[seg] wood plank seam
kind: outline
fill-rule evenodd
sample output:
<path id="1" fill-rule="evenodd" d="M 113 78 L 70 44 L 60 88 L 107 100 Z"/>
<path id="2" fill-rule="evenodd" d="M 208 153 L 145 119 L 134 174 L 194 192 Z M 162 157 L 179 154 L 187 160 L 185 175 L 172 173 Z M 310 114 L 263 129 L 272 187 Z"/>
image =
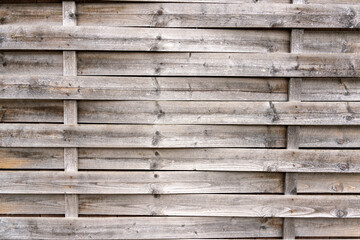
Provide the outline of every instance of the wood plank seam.
<path id="1" fill-rule="evenodd" d="M 301 78 L 289 78 L 288 101 L 292 101 L 301 102 L 302 80 Z M 290 45 L 290 53 L 298 53 L 302 51 L 304 31 L 303 29 L 291 29 Z M 287 149 L 299 149 L 299 138 L 300 126 L 288 126 L 287 131 Z M 287 195 L 297 195 L 297 173 L 285 173 L 284 194 Z M 292 218 L 284 218 L 283 227 L 283 239 L 296 239 L 295 226 L 295 220 Z M 306 4 L 305 0 L 293 0 L 292 3 L 295 4 Z"/>
<path id="2" fill-rule="evenodd" d="M 74 51 L 63 51 L 63 72 L 64 76 L 77 76 L 76 52 Z M 63 21 L 63 26 L 76 26 L 76 6 L 75 1 L 63 1 L 62 5 Z M 77 172 L 78 168 L 78 148 L 64 148 L 64 170 L 67 172 Z M 70 125 L 77 124 L 77 100 L 64 100 L 64 124 Z M 74 194 L 65 194 L 65 217 L 78 217 L 78 196 Z"/>

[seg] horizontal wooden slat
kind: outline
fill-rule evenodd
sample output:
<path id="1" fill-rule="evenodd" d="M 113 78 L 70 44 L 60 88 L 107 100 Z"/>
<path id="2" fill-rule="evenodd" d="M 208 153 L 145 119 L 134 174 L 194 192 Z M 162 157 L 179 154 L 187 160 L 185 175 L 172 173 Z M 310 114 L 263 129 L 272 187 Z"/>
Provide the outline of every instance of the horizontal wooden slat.
<path id="1" fill-rule="evenodd" d="M 347 126 L 325 127 L 302 126 L 300 132 L 300 140 L 299 144 L 300 148 L 360 148 L 360 128 L 353 126 Z"/>
<path id="2" fill-rule="evenodd" d="M 63 123 L 63 108 L 63 101 L 41 100 L 34 101 L 24 100 L 0 100 L 0 118 L 2 123 L 7 122 L 48 122 Z M 28 87 L 31 92 L 32 85 L 28 86 Z"/>
<path id="3" fill-rule="evenodd" d="M 310 237 L 329 237 L 327 236 L 336 237 L 343 237 L 340 239 L 344 239 L 344 237 L 351 237 L 358 238 L 360 234 L 360 229 L 359 227 L 360 223 L 360 219 L 323 219 L 320 218 L 316 219 L 294 219 L 296 227 L 295 230 L 297 236 Z"/>
<path id="4" fill-rule="evenodd" d="M 360 76 L 360 59 L 358 54 L 312 54 L 278 53 L 269 54 L 255 53 L 123 53 L 101 52 L 80 52 L 78 55 L 78 75 L 143 75 L 166 76 L 228 76 L 291 77 L 355 77 Z"/>
<path id="5" fill-rule="evenodd" d="M 257 125 L 360 125 L 360 103 L 333 103 L 329 102 L 319 103 L 271 102 L 215 102 L 193 101 L 189 102 L 173 101 L 150 102 L 138 101 L 78 101 L 78 111 L 79 123 L 113 123 L 136 124 L 230 124 Z M 0 100 L 0 114 L 2 122 L 63 122 L 63 105 L 62 101 L 26 101 Z"/>
<path id="6" fill-rule="evenodd" d="M 64 149 L 58 148 L 0 148 L 0 169 L 64 169 Z"/>
<path id="7" fill-rule="evenodd" d="M 285 31 L 271 30 L 225 30 L 203 29 L 172 29 L 150 28 L 127 28 L 101 27 L 47 26 L 25 27 L 4 26 L 1 30 L 0 35 L 0 49 L 13 50 L 90 50 L 140 51 L 204 52 L 289 52 L 289 33 Z"/>
<path id="8" fill-rule="evenodd" d="M 249 217 L 281 217 L 312 218 L 316 217 L 329 218 L 360 218 L 360 196 L 351 196 L 347 195 L 339 196 L 302 196 L 280 195 L 232 195 L 227 194 L 223 195 L 216 194 L 212 195 L 208 194 L 193 194 L 191 195 L 162 195 L 156 198 L 149 195 L 105 195 L 101 196 L 91 195 L 80 195 L 79 202 L 80 214 L 85 214 L 89 215 L 96 214 L 117 215 L 115 214 L 130 215 L 153 215 L 184 216 L 226 216 Z"/>
<path id="9" fill-rule="evenodd" d="M 241 126 L 193 125 L 89 125 L 91 124 L 81 125 L 43 124 L 0 124 L 0 147 L 104 147 L 137 148 L 141 147 L 150 148 L 158 147 L 162 148 L 207 147 L 268 147 L 277 148 L 285 146 L 285 127 L 277 126 Z"/>
<path id="10" fill-rule="evenodd" d="M 62 74 L 63 63 L 62 62 L 62 52 L 56 52 L 28 51 L 24 52 L 12 51 L 6 51 L 4 52 L 0 52 L 0 75 L 16 75 L 20 74 L 25 75 L 25 74 L 32 75 L 56 75 L 61 76 Z"/>
<path id="11" fill-rule="evenodd" d="M 173 172 L 71 172 L 49 171 L 22 171 L 2 171 L 0 174 L 0 193 L 13 194 L 21 193 L 30 194 L 59 194 L 63 193 L 70 194 L 155 194 L 188 193 L 277 193 L 282 192 L 282 175 L 279 173 L 263 173 L 219 172 L 183 172 L 179 171 Z"/>
<path id="12" fill-rule="evenodd" d="M 86 170 L 172 170 L 239 171 L 298 172 L 347 172 L 351 173 L 360 172 L 360 152 L 356 150 L 297 150 L 255 149 L 235 149 L 231 148 L 199 149 L 97 149 L 79 148 L 79 169 Z M 63 169 L 63 149 L 57 148 L 0 148 L 0 168 L 5 169 Z"/>
<path id="13" fill-rule="evenodd" d="M 78 25 L 117 26 L 136 26 L 159 27 L 179 27 L 230 28 L 252 28 L 256 27 L 265 28 L 356 28 L 360 27 L 359 22 L 360 8 L 358 5 L 304 4 L 273 4 L 269 5 L 265 8 L 260 4 L 221 4 L 189 3 L 185 4 L 177 3 L 158 3 L 140 4 L 134 3 L 112 4 L 99 4 L 78 4 Z"/>
<path id="14" fill-rule="evenodd" d="M 321 79 L 311 78 L 307 79 L 305 78 L 302 82 L 302 97 L 301 97 L 303 101 L 360 101 L 360 78 L 331 78 Z"/>
<path id="15" fill-rule="evenodd" d="M 19 76 L 0 76 L 0 86 L 2 87 L 0 98 L 7 99 L 64 99 L 129 100 L 215 100 L 219 101 L 224 100 L 239 100 L 246 101 L 255 100 L 259 101 L 266 100 L 271 100 L 282 101 L 287 100 L 287 87 L 288 81 L 284 78 L 215 78 L 155 77 L 151 78 L 141 77 L 102 77 L 80 76 L 74 77 L 46 76 L 35 76 L 21 75 Z"/>
<path id="16" fill-rule="evenodd" d="M 132 102 L 116 101 L 79 101 L 79 123 L 118 123 L 151 124 L 239 124 L 262 125 L 360 125 L 360 103 L 308 103 L 286 102 L 250 102 L 246 103 L 232 102 L 173 102 L 169 101 L 163 102 L 150 102 L 136 101 Z"/>
<path id="17" fill-rule="evenodd" d="M 356 193 L 360 193 L 360 175 L 358 174 L 315 174 L 306 173 L 298 175 L 298 192 L 301 193 Z"/>
<path id="18" fill-rule="evenodd" d="M 247 218 L 199 217 L 125 217 L 121 218 L 104 218 L 100 219 L 96 218 L 0 218 L 0 237 L 7 239 L 29 239 L 29 237 L 47 239 L 85 239 L 89 238 L 96 239 L 163 239 L 170 238 L 174 239 L 183 238 L 217 238 L 258 237 L 277 237 L 281 236 L 281 219 Z"/>
<path id="19" fill-rule="evenodd" d="M 65 214 L 65 199 L 64 195 L 22 195 L 4 194 L 0 194 L 0 214 Z"/>
<path id="20" fill-rule="evenodd" d="M 360 53 L 360 38 L 359 40 L 360 32 L 358 31 L 321 31 L 315 30 L 317 31 L 305 31 L 303 42 L 303 48 L 302 52 L 315 53 Z"/>
<path id="21" fill-rule="evenodd" d="M 44 4 L 38 3 L 40 4 L 3 4 L 0 10 L 0 17 L 2 25 L 44 25 L 44 23 L 51 25 L 62 25 L 62 7 L 61 3 L 59 4 Z M 10 0 L 6 3 L 13 3 L 16 1 Z"/>

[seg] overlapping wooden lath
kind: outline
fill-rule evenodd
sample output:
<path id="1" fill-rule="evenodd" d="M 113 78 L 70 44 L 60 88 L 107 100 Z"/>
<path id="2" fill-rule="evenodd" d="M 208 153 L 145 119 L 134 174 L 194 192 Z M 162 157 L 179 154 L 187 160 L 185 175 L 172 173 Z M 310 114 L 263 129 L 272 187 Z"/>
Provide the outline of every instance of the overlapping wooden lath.
<path id="1" fill-rule="evenodd" d="M 146 239 L 313 238 L 317 237 L 360 238 L 360 31 L 360 2 L 356 0 L 160 0 L 85 1 L 31 0 L 14 1 L 1 0 L 0 10 L 0 239 Z"/>

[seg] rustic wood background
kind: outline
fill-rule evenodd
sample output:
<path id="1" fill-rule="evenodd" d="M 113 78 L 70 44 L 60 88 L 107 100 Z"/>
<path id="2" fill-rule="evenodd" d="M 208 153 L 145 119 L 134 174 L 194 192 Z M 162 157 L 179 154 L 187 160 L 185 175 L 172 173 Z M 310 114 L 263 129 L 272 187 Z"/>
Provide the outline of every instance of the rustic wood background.
<path id="1" fill-rule="evenodd" d="M 360 31 L 360 0 L 220 0 L 180 0 L 90 1 L 24 0 L 20 1 L 0 0 L 0 209 L 0 239 L 164 239 L 315 238 L 360 238 Z"/>

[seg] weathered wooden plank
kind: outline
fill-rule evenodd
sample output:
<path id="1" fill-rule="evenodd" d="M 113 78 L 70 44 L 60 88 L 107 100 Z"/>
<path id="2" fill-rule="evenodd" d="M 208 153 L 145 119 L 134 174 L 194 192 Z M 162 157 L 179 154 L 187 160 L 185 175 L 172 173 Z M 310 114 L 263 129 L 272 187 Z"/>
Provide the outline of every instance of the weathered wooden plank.
<path id="1" fill-rule="evenodd" d="M 170 27 L 192 27 L 215 28 L 253 28 L 257 27 L 264 28 L 358 28 L 360 7 L 358 5 L 306 4 L 273 4 L 269 5 L 265 8 L 260 4 L 222 4 L 190 3 L 186 4 L 176 3 L 151 3 L 145 4 L 133 3 L 111 4 L 103 5 L 105 4 L 79 4 L 78 9 L 78 25 L 127 26 Z"/>
<path id="2" fill-rule="evenodd" d="M 329 237 L 327 236 L 336 237 L 341 237 L 342 240 L 345 237 L 353 237 L 356 239 L 360 234 L 360 229 L 359 227 L 360 223 L 360 219 L 320 219 L 322 218 L 314 219 L 304 219 L 298 218 L 300 219 L 295 219 L 296 229 L 296 235 L 306 237 Z"/>
<path id="3" fill-rule="evenodd" d="M 11 99 L 63 99 L 128 100 L 216 100 L 220 101 L 227 100 L 238 100 L 245 101 L 254 100 L 261 101 L 265 100 L 282 101 L 287 100 L 287 80 L 283 78 L 213 78 L 155 77 L 151 78 L 141 77 L 102 77 L 80 76 L 75 77 L 35 76 L 21 75 L 23 76 L 0 76 L 0 81 L 1 91 L 0 98 Z"/>
<path id="4" fill-rule="evenodd" d="M 79 101 L 78 104 L 79 123 L 99 123 L 154 124 L 227 124 L 258 125 L 360 125 L 360 103 L 356 102 L 344 103 L 322 102 L 315 103 L 311 102 L 299 103 L 301 102 L 215 102 L 193 101 L 189 102 L 175 101 L 159 101 L 154 102 L 146 101 Z M 38 101 L 10 100 L 0 100 L 0 110 L 1 122 L 52 122 L 57 123 L 62 122 L 62 115 L 63 113 L 61 101 L 48 101 L 42 100 Z M 69 115 L 75 116 L 76 108 Z"/>
<path id="5" fill-rule="evenodd" d="M 360 128 L 353 126 L 344 126 L 330 127 L 332 126 L 321 128 L 322 127 L 302 126 L 300 132 L 300 148 L 360 148 Z"/>
<path id="6" fill-rule="evenodd" d="M 61 52 L 44 52 L 38 51 L 34 52 L 28 51 L 24 52 L 10 51 L 0 52 L 0 75 L 16 75 L 20 74 L 37 75 L 62 75 L 63 71 L 62 54 Z"/>
<path id="7" fill-rule="evenodd" d="M 233 172 L 187 172 L 183 171 L 165 172 L 72 172 L 46 171 L 2 171 L 0 174 L 0 193 L 13 194 L 21 193 L 28 194 L 59 194 L 63 193 L 70 194 L 150 194 L 193 193 L 282 193 L 282 175 L 279 173 L 255 173 Z"/>
<path id="8" fill-rule="evenodd" d="M 360 39 L 359 41 L 360 31 L 320 31 L 305 31 L 304 38 L 304 45 L 303 52 L 314 53 L 360 53 Z"/>
<path id="9" fill-rule="evenodd" d="M 285 128 L 280 126 L 241 126 L 193 125 L 93 125 L 89 124 L 83 125 L 38 124 L 0 124 L 0 146 L 5 147 L 106 147 L 113 148 L 117 147 L 124 148 L 153 148 L 157 147 L 161 148 L 208 147 L 268 147 L 275 148 L 284 147 L 285 143 Z"/>
<path id="10" fill-rule="evenodd" d="M 16 218 L 0 218 L 0 237 L 7 239 L 24 239 L 35 238 L 58 239 L 84 239 L 88 238 L 97 239 L 138 239 L 195 238 L 217 238 L 258 237 L 277 237 L 281 235 L 281 219 L 252 218 L 196 217 L 124 217 L 120 218 Z"/>
<path id="11" fill-rule="evenodd" d="M 64 214 L 65 205 L 64 202 L 64 195 L 22 195 L 2 194 L 0 197 L 0 214 Z"/>
<path id="12" fill-rule="evenodd" d="M 0 9 L 0 20 L 2 25 L 16 25 L 20 26 L 27 25 L 39 25 L 43 27 L 44 23 L 51 25 L 62 25 L 62 4 L 44 4 L 38 3 L 40 4 L 23 4 L 19 5 L 15 4 L 3 4 Z M 9 3 L 13 3 L 14 1 L 10 0 Z"/>
<path id="13" fill-rule="evenodd" d="M 63 149 L 57 148 L 0 148 L 0 169 L 64 169 L 64 153 Z"/>
<path id="14" fill-rule="evenodd" d="M 330 174 L 316 174 L 304 173 L 298 175 L 298 192 L 301 193 L 360 193 L 360 175 L 356 174 L 334 174 L 336 173 Z M 347 169 L 347 164 L 344 164 L 340 166 Z"/>
<path id="15" fill-rule="evenodd" d="M 78 75 L 142 75 L 165 76 L 231 76 L 286 77 L 355 77 L 360 76 L 360 59 L 358 54 L 318 54 L 280 53 L 267 54 L 259 53 L 124 53 L 102 52 L 80 52 L 78 55 Z"/>
<path id="16" fill-rule="evenodd" d="M 320 79 L 310 78 L 308 79 L 303 79 L 303 83 L 302 98 L 303 101 L 360 101 L 360 78 L 329 78 L 318 80 Z"/>
<path id="17" fill-rule="evenodd" d="M 63 122 L 63 105 L 62 101 L 41 100 L 37 101 L 19 100 L 0 100 L 0 122 L 48 122 L 59 123 Z M 31 86 L 28 88 L 31 89 Z"/>
<path id="18" fill-rule="evenodd" d="M 86 170 L 186 170 L 222 171 L 295 172 L 343 172 L 356 173 L 360 172 L 360 152 L 356 150 L 287 150 L 265 149 L 240 149 L 226 148 L 204 149 L 101 149 L 79 148 L 79 169 Z M 57 148 L 0 148 L 0 169 L 63 169 L 63 149 Z"/>
<path id="19" fill-rule="evenodd" d="M 172 216 L 226 216 L 249 217 L 275 217 L 298 218 L 338 218 L 342 217 L 351 218 L 358 218 L 360 215 L 360 205 L 359 196 L 352 196 L 348 195 L 340 196 L 313 196 L 269 195 L 238 195 L 228 194 L 224 195 L 214 194 L 192 194 L 190 195 L 163 195 L 156 197 L 149 195 L 104 195 L 100 196 L 92 195 L 80 195 L 80 212 L 83 214 L 94 215 L 98 214 L 111 215 L 121 214 L 122 215 L 154 215 L 159 216 L 163 215 Z"/>
<path id="20" fill-rule="evenodd" d="M 15 50 L 91 50 L 142 51 L 199 52 L 288 52 L 289 48 L 289 35 L 287 31 L 273 30 L 226 30 L 204 29 L 175 29 L 153 28 L 127 28 L 103 27 L 80 26 L 76 27 L 56 26 L 50 26 L 20 27 L 11 25 L 2 27 L 0 34 L 0 49 Z"/>

